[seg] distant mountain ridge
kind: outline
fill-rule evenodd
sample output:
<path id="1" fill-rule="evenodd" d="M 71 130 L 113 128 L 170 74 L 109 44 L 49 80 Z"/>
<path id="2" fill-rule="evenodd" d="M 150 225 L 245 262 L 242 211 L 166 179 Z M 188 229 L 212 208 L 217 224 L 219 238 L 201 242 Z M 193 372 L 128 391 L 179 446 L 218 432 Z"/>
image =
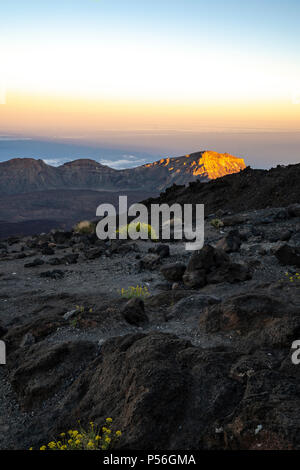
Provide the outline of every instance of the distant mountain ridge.
<path id="1" fill-rule="evenodd" d="M 186 184 L 192 181 L 198 180 L 205 182 L 230 174 L 239 172 L 246 168 L 244 160 L 226 153 L 222 154 L 211 151 L 203 151 L 175 158 L 164 158 L 155 162 L 129 169 L 119 170 L 114 169 L 89 159 L 80 159 L 55 167 L 48 165 L 42 160 L 37 160 L 28 158 L 20 159 L 14 159 L 0 163 L 0 194 L 20 194 L 38 191 L 45 191 L 59 189 L 110 191 L 135 190 L 152 191 L 162 191 L 174 184 Z"/>

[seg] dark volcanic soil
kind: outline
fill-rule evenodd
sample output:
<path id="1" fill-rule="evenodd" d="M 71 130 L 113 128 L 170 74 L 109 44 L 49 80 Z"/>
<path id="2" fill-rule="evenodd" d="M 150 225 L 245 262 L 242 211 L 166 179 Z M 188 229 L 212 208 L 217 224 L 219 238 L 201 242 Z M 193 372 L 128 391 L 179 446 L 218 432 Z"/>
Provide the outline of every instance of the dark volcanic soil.
<path id="1" fill-rule="evenodd" d="M 111 191 L 65 190 L 56 189 L 58 190 L 39 191 L 23 194 L 5 195 L 1 195 L 0 202 L 0 239 L 15 235 L 20 236 L 34 235 L 39 233 L 48 232 L 54 228 L 67 230 L 81 220 L 90 220 L 95 218 L 97 207 L 103 203 L 109 203 L 118 208 L 119 195 L 127 195 L 129 205 L 139 201 L 144 198 L 155 195 L 155 192 L 137 191 L 132 191 L 128 190 L 123 192 Z"/>
<path id="2" fill-rule="evenodd" d="M 7 366 L 0 366 L 0 449 L 22 449 L 48 442 L 62 432 L 75 426 L 79 418 L 84 425 L 92 420 L 100 424 L 109 415 L 123 434 L 118 447 L 136 449 L 300 449 L 299 368 L 291 362 L 291 344 L 300 338 L 300 281 L 296 280 L 300 267 L 300 205 L 285 209 L 281 207 L 222 215 L 223 227 L 215 230 L 206 219 L 205 249 L 195 253 L 187 252 L 181 242 L 170 242 L 167 248 L 151 242 L 100 242 L 96 237 L 65 232 L 3 241 L 0 246 L 0 338 L 7 342 Z M 119 289 L 137 285 L 148 287 L 151 296 L 143 302 L 122 298 Z M 247 179 L 247 171 L 240 176 Z"/>
<path id="3" fill-rule="evenodd" d="M 213 181 L 207 183 L 195 182 L 191 182 L 188 187 L 175 185 L 169 188 L 156 199 L 150 199 L 145 203 L 167 203 L 171 204 L 176 203 L 184 204 L 191 203 L 205 204 L 205 210 L 207 215 L 221 209 L 236 212 L 273 207 L 285 207 L 293 203 L 298 203 L 300 200 L 300 164 L 297 165 L 279 166 L 270 170 L 254 170 L 249 167 L 237 174 L 228 175 Z"/>

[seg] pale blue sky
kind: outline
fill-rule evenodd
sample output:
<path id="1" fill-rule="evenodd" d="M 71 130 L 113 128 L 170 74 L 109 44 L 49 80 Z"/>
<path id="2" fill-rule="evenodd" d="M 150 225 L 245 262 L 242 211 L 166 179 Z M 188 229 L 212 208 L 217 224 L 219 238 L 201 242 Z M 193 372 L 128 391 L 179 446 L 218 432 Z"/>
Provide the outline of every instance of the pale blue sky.
<path id="1" fill-rule="evenodd" d="M 238 48 L 245 47 L 256 48 L 259 44 L 258 55 L 263 50 L 277 54 L 283 52 L 291 57 L 299 52 L 299 28 L 300 6 L 299 0 L 256 0 L 248 1 L 226 0 L 150 0 L 116 0 L 112 1 L 98 0 L 13 0 L 9 2 L 1 2 L 1 36 L 8 39 L 20 34 L 31 36 L 35 34 L 71 34 L 75 37 L 94 34 L 113 33 L 132 37 L 141 35 L 161 38 L 161 40 L 200 43 L 204 40 L 221 46 L 225 42 Z"/>
<path id="2" fill-rule="evenodd" d="M 22 83 L 18 64 L 27 66 L 26 75 L 30 72 L 40 84 L 46 81 L 37 75 L 46 66 L 40 61 L 40 70 L 36 70 L 41 57 L 51 70 L 57 67 L 62 77 L 69 84 L 66 67 L 68 60 L 82 62 L 81 70 L 96 76 L 101 67 L 101 77 L 105 69 L 115 75 L 112 62 L 120 62 L 128 56 L 127 64 L 132 74 L 147 65 L 152 72 L 163 75 L 168 59 L 172 62 L 173 70 L 169 78 L 173 81 L 176 69 L 197 69 L 197 73 L 201 75 L 201 68 L 209 68 L 212 74 L 229 68 L 233 74 L 248 70 L 247 78 L 252 89 L 251 99 L 268 98 L 270 77 L 280 78 L 273 86 L 276 91 L 270 99 L 286 99 L 287 87 L 295 87 L 292 81 L 298 77 L 300 67 L 299 50 L 300 45 L 299 32 L 300 0 L 255 0 L 249 1 L 225 0 L 113 0 L 14 0 L 0 4 L 1 25 L 0 38 L 4 49 L 2 65 L 8 61 L 8 86 L 26 91 L 29 81 L 37 91 L 37 83 L 30 79 Z M 115 96 L 127 92 L 125 83 L 122 91 L 114 89 Z M 197 84 L 193 85 L 191 92 L 196 99 Z M 105 84 L 98 82 L 96 88 L 105 90 Z M 162 99 L 154 90 L 151 99 Z M 231 82 L 238 99 L 241 99 L 236 86 Z M 236 80 L 240 85 L 246 79 L 238 76 Z M 139 58 L 148 56 L 139 68 Z M 177 95 L 184 91 L 180 85 L 176 88 Z M 161 95 L 166 97 L 166 88 L 161 87 Z M 147 92 L 154 80 L 152 76 L 147 87 Z M 93 63 L 99 64 L 98 71 L 93 68 Z M 219 100 L 224 90 L 219 94 L 213 91 Z M 85 88 L 92 87 L 86 79 Z M 234 93 L 229 94 L 229 99 L 234 100 Z M 254 78 L 255 69 L 260 70 Z M 140 79 L 146 83 L 146 76 Z M 206 82 L 202 87 L 210 87 Z M 230 90 L 230 82 L 225 88 Z M 60 86 L 56 83 L 57 92 Z"/>

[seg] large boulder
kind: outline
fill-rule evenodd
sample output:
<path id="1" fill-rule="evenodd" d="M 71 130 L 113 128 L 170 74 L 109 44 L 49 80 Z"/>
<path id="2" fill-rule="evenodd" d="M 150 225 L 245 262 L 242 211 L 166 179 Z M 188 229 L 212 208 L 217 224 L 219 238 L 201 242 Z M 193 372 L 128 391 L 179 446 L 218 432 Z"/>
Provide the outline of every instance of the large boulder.
<path id="1" fill-rule="evenodd" d="M 251 279 L 251 274 L 249 269 L 247 265 L 243 263 L 229 263 L 207 274 L 206 278 L 208 284 L 211 284 L 225 282 L 233 283 L 238 282 L 242 282 Z"/>
<path id="2" fill-rule="evenodd" d="M 41 341 L 53 333 L 59 328 L 66 325 L 66 323 L 63 317 L 64 310 L 63 308 L 59 309 L 59 308 L 52 310 L 50 307 L 48 311 L 47 307 L 44 314 L 38 314 L 32 319 L 27 320 L 23 324 L 10 327 L 6 334 L 5 338 L 8 348 L 8 352 L 14 351 L 19 347 L 21 343 L 23 338 L 28 334 L 32 335 L 37 343 Z"/>
<path id="3" fill-rule="evenodd" d="M 262 370 L 257 370 L 255 363 L 252 359 L 243 398 L 235 410 L 233 415 L 224 420 L 222 438 L 227 444 L 227 449 L 235 450 L 239 449 L 260 450 L 288 450 L 299 449 L 299 444 L 298 432 L 300 423 L 299 414 L 294 411 L 300 406 L 299 393 L 300 389 L 299 382 L 292 377 L 273 369 L 271 361 L 267 362 Z"/>
<path id="4" fill-rule="evenodd" d="M 52 236 L 52 238 L 55 243 L 59 245 L 63 245 L 69 242 L 72 237 L 73 233 L 74 232 L 58 231 L 53 231 Z"/>
<path id="5" fill-rule="evenodd" d="M 183 263 L 170 263 L 172 264 L 167 264 L 162 266 L 160 270 L 164 277 L 169 281 L 177 282 L 178 281 L 182 281 L 182 278 L 184 273 L 186 269 L 186 265 Z"/>
<path id="6" fill-rule="evenodd" d="M 221 299 L 215 296 L 202 294 L 196 294 L 191 296 L 184 298 L 180 300 L 171 308 L 169 313 L 168 318 L 184 319 L 188 318 L 192 316 L 199 316 L 203 309 L 208 306 L 217 304 L 221 302 Z"/>
<path id="7" fill-rule="evenodd" d="M 157 254 L 147 254 L 140 260 L 139 265 L 141 269 L 153 270 L 154 269 L 158 267 L 161 261 L 161 257 Z"/>
<path id="8" fill-rule="evenodd" d="M 79 418 L 83 422 L 94 421 L 100 425 L 109 414 L 113 419 L 116 427 L 123 430 L 123 436 L 119 444 L 122 448 L 147 450 L 204 449 L 251 449 L 300 448 L 299 426 L 300 418 L 296 411 L 300 404 L 299 394 L 300 388 L 299 380 L 285 373 L 280 366 L 285 357 L 281 351 L 269 355 L 268 351 L 256 351 L 250 355 L 232 351 L 206 350 L 193 346 L 188 342 L 173 335 L 158 333 L 132 335 L 111 339 L 102 346 L 101 354 L 75 382 L 58 408 L 59 423 L 53 430 L 54 434 L 74 425 Z"/>
<path id="9" fill-rule="evenodd" d="M 41 342 L 32 346 L 24 346 L 8 356 L 8 367 L 10 380 L 21 404 L 26 410 L 34 408 L 41 404 L 46 400 L 52 397 L 62 388 L 69 385 L 83 368 L 96 356 L 97 349 L 94 343 L 79 341 L 70 341 L 60 344 L 56 344 Z"/>
<path id="10" fill-rule="evenodd" d="M 243 333 L 248 333 L 252 329 L 261 327 L 269 320 L 274 318 L 274 316 L 282 314 L 282 303 L 278 300 L 267 295 L 256 293 L 248 293 L 234 296 L 226 300 L 221 303 L 207 308 L 204 315 L 200 316 L 200 326 L 205 328 L 206 333 L 212 333 L 220 331 L 226 331 L 237 330 Z"/>
<path id="11" fill-rule="evenodd" d="M 221 419 L 233 412 L 242 397 L 243 385 L 229 377 L 231 364 L 238 356 L 234 353 L 206 352 L 194 347 L 187 341 L 172 335 L 159 333 L 151 333 L 147 335 L 139 334 L 111 339 L 102 346 L 100 358 L 96 359 L 74 384 L 59 409 L 60 421 L 57 432 L 72 426 L 80 419 L 82 423 L 92 421 L 100 424 L 108 415 L 112 417 L 117 428 L 123 430 L 121 446 L 128 449 L 198 449 L 206 446 L 205 439 L 208 429 L 214 428 L 213 424 L 217 416 Z"/>
<path id="12" fill-rule="evenodd" d="M 130 324 L 136 326 L 140 326 L 148 322 L 148 318 L 146 314 L 145 315 L 144 303 L 142 299 L 137 298 L 133 298 L 126 302 L 126 303 L 122 309 L 121 312 L 126 321 Z"/>
<path id="13" fill-rule="evenodd" d="M 291 205 L 287 208 L 288 212 L 288 214 L 292 217 L 300 217 L 300 204 L 295 204 Z"/>
<path id="14" fill-rule="evenodd" d="M 173 335 L 152 332 L 148 334 L 134 334 L 112 338 L 102 345 L 100 351 L 90 343 L 80 341 L 58 344 L 45 342 L 21 349 L 9 359 L 9 375 L 19 400 L 25 409 L 33 410 L 30 425 L 18 431 L 18 438 L 37 447 L 69 429 L 76 428 L 79 419 L 84 428 L 91 421 L 101 426 L 108 416 L 113 417 L 114 429 L 122 429 L 123 436 L 116 446 L 132 450 L 224 449 L 300 449 L 299 426 L 300 384 L 296 366 L 291 365 L 290 351 L 286 349 L 255 348 L 252 354 L 220 345 L 211 349 L 203 349 Z"/>
<path id="15" fill-rule="evenodd" d="M 221 266 L 230 262 L 229 256 L 223 251 L 219 249 L 216 249 L 210 245 L 205 245 L 202 250 L 194 252 L 191 257 L 187 266 L 187 272 L 193 272 L 199 270 L 203 270 L 207 271 L 216 267 Z"/>
<path id="16" fill-rule="evenodd" d="M 288 265 L 300 267 L 300 248 L 296 247 L 293 247 L 287 244 L 283 244 L 285 245 L 280 246 L 274 253 L 280 264 L 284 265 Z"/>
<path id="17" fill-rule="evenodd" d="M 207 284 L 206 279 L 206 271 L 203 269 L 199 270 L 196 270 L 191 272 L 187 271 L 185 273 L 183 277 L 183 281 L 185 286 L 192 289 L 195 288 L 199 288 L 203 287 Z"/>
<path id="18" fill-rule="evenodd" d="M 241 240 L 240 235 L 238 230 L 231 230 L 228 234 L 217 243 L 216 248 L 223 249 L 226 253 L 235 252 L 239 251 L 241 244 Z"/>
<path id="19" fill-rule="evenodd" d="M 207 307 L 204 312 L 199 318 L 199 322 L 200 330 L 210 334 L 217 333 L 235 333 L 242 342 L 244 349 L 250 351 L 256 348 L 269 346 L 289 348 L 295 338 L 300 337 L 300 308 L 299 304 L 289 303 L 284 299 L 258 292 L 250 292 L 250 293 L 234 296 L 226 300 L 219 304 Z"/>
<path id="20" fill-rule="evenodd" d="M 214 283 L 228 282 L 232 283 L 247 280 L 251 278 L 251 274 L 249 269 L 245 264 L 233 263 L 227 253 L 223 250 L 219 248 L 215 248 L 210 245 L 206 245 L 201 251 L 194 252 L 190 259 L 185 273 L 183 277 L 184 284 L 189 288 L 198 287 L 202 287 L 207 284 Z"/>

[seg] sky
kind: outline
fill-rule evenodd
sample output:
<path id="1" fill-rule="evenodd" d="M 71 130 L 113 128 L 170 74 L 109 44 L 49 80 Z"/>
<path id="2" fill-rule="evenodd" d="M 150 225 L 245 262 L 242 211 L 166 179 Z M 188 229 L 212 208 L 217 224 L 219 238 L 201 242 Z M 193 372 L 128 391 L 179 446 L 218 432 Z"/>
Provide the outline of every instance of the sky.
<path id="1" fill-rule="evenodd" d="M 300 161 L 300 35 L 299 28 L 300 0 L 253 0 L 249 2 L 233 0 L 142 0 L 50 0 L 13 0 L 0 4 L 0 158 L 6 159 L 21 155 L 14 142 L 32 142 L 31 156 L 56 159 L 65 158 L 73 145 L 74 157 L 83 156 L 86 148 L 96 150 L 98 160 L 128 162 L 127 155 L 140 161 L 143 153 L 146 160 L 168 154 L 177 155 L 207 149 L 241 155 L 253 166 L 268 167 L 276 163 L 294 163 Z M 46 143 L 36 156 L 38 141 Z"/>

